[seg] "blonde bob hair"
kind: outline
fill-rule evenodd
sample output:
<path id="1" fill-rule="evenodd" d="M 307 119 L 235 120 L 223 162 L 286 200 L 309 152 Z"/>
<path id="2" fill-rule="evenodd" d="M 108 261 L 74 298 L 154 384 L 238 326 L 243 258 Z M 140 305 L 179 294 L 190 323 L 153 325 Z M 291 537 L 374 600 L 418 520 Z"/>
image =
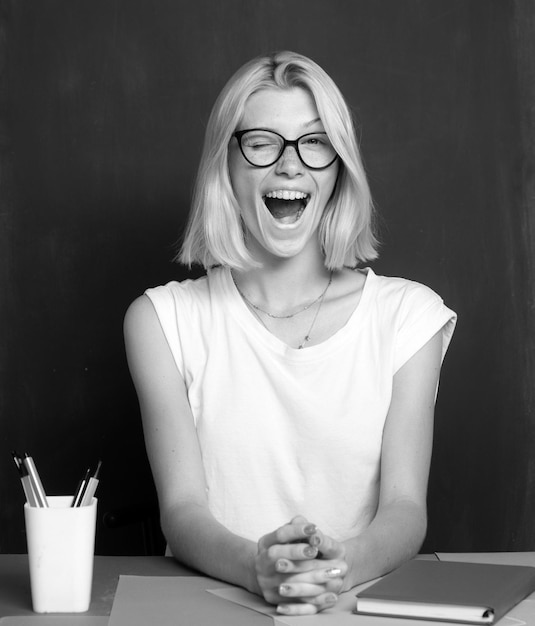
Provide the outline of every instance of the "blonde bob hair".
<path id="1" fill-rule="evenodd" d="M 326 132 L 339 157 L 340 169 L 335 188 L 323 214 L 318 233 L 327 269 L 338 269 L 344 266 L 356 267 L 359 263 L 377 258 L 377 241 L 373 231 L 373 208 L 369 188 L 357 143 L 356 135 L 350 111 L 341 93 L 331 78 L 311 59 L 291 51 L 284 51 L 253 59 L 240 68 L 228 81 L 214 104 L 207 126 L 203 150 L 193 195 L 190 217 L 177 260 L 189 266 L 199 263 L 206 268 L 216 265 L 223 265 L 238 269 L 246 269 L 256 266 L 246 246 L 240 214 L 240 209 L 231 185 L 228 166 L 229 144 L 241 121 L 248 97 L 265 88 L 289 89 L 296 87 L 304 88 L 312 95 Z"/>

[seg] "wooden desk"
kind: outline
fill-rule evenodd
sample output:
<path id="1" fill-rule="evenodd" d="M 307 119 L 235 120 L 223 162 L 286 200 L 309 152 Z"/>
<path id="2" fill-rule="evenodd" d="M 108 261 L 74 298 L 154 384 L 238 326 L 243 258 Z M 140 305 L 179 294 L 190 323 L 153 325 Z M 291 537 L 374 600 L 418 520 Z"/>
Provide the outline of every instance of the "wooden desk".
<path id="1" fill-rule="evenodd" d="M 174 559 L 167 557 L 147 557 L 95 556 L 94 574 L 91 605 L 87 613 L 67 616 L 40 616 L 33 613 L 32 608 L 27 555 L 0 555 L 0 626 L 5 616 L 27 616 L 27 624 L 16 621 L 16 626 L 72 626 L 104 626 L 111 611 L 120 575 L 157 576 L 196 576 L 197 572 L 179 564 Z M 426 555 L 420 558 L 440 558 L 440 560 L 451 560 L 526 565 L 535 566 L 535 552 L 513 553 L 451 554 Z M 270 617 L 250 610 L 247 617 L 247 626 L 273 626 L 273 621 Z M 524 617 L 524 624 L 535 625 L 535 593 L 529 599 L 529 617 Z M 503 622 L 508 618 L 502 618 L 500 625 L 512 626 L 514 622 Z M 235 605 L 229 609 L 230 613 L 242 610 Z M 234 623 L 230 614 L 228 623 Z M 99 616 L 103 618 L 95 622 Z M 92 615 L 95 619 L 91 624 Z"/>
<path id="2" fill-rule="evenodd" d="M 134 557 L 112 556 L 95 556 L 92 595 L 92 600 L 89 611 L 82 615 L 106 616 L 110 613 L 120 574 L 151 576 L 189 576 L 196 575 L 195 571 L 179 564 L 173 559 L 169 557 Z M 27 554 L 21 555 L 0 555 L 0 617 L 11 615 L 35 615 L 32 610 L 28 562 Z"/>

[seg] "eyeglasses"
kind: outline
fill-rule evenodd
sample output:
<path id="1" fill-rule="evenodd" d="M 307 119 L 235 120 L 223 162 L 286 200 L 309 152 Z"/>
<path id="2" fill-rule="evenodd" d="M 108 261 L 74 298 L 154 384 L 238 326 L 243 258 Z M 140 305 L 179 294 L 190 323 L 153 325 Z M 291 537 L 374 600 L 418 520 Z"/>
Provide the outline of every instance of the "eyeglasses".
<path id="1" fill-rule="evenodd" d="M 237 140 L 241 151 L 245 159 L 252 165 L 256 167 L 267 167 L 272 165 L 280 159 L 287 146 L 293 146 L 301 162 L 310 169 L 319 170 L 325 169 L 334 163 L 338 156 L 325 132 L 308 133 L 295 140 L 288 140 L 276 132 L 262 129 L 245 129 L 247 130 L 236 131 L 233 135 Z"/>

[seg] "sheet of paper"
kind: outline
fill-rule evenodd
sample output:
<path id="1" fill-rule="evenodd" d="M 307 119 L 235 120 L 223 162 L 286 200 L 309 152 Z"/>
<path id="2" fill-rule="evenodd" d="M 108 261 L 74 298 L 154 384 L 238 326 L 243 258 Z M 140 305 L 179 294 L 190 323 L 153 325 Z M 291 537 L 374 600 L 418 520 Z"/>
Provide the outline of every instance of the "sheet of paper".
<path id="1" fill-rule="evenodd" d="M 207 589 L 208 592 L 225 600 L 256 611 L 263 614 L 276 618 L 278 615 L 274 606 L 267 603 L 259 596 L 249 592 L 242 588 L 236 587 L 226 587 L 228 588 Z"/>
<path id="2" fill-rule="evenodd" d="M 222 589 L 210 589 L 209 592 L 217 596 L 226 600 L 271 616 L 276 624 L 303 624 L 303 620 L 311 620 L 309 624 L 318 624 L 319 615 L 309 616 L 288 617 L 281 614 L 277 613 L 274 606 L 269 605 L 258 596 L 239 588 L 233 587 Z M 344 626 L 343 616 L 347 613 L 347 616 L 352 618 L 351 624 L 354 624 L 355 615 L 351 615 L 351 611 L 354 607 L 355 603 L 355 592 L 348 592 L 341 595 L 335 608 L 328 612 L 322 614 L 322 624 L 329 624 L 329 621 Z M 331 615 L 330 620 L 325 622 L 325 615 Z"/>
<path id="3" fill-rule="evenodd" d="M 262 614 L 225 601 L 212 594 L 207 593 L 207 588 L 224 585 L 225 584 L 206 577 L 138 576 L 120 576 L 118 585 L 109 620 L 108 626 L 215 626 L 269 626 L 271 622 Z"/>
<path id="4" fill-rule="evenodd" d="M 276 608 L 268 604 L 258 596 L 247 591 L 241 588 L 229 586 L 225 588 L 208 589 L 209 592 L 221 598 L 259 612 L 272 617 L 276 624 L 294 624 L 296 619 L 301 620 L 305 619 L 305 616 L 289 617 L 283 615 L 276 612 Z M 361 590 L 372 584 L 375 580 L 363 584 L 348 592 L 341 594 L 336 606 L 331 611 L 326 611 L 321 615 L 336 615 L 338 619 L 345 614 L 351 616 L 354 624 L 354 616 L 350 614 L 355 605 L 355 594 Z"/>

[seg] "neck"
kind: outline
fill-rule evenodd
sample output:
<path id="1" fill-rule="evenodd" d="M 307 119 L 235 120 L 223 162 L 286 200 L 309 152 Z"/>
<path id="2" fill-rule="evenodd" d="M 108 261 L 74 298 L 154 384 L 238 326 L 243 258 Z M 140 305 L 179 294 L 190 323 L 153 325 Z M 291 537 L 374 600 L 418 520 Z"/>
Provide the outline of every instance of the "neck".
<path id="1" fill-rule="evenodd" d="M 279 314 L 291 311 L 312 301 L 324 290 L 332 272 L 325 268 L 322 257 L 316 260 L 310 259 L 307 264 L 296 258 L 286 259 L 278 259 L 277 262 L 267 263 L 261 268 L 256 268 L 243 272 L 233 272 L 235 282 L 240 290 L 246 297 L 257 305 L 275 314 Z"/>

